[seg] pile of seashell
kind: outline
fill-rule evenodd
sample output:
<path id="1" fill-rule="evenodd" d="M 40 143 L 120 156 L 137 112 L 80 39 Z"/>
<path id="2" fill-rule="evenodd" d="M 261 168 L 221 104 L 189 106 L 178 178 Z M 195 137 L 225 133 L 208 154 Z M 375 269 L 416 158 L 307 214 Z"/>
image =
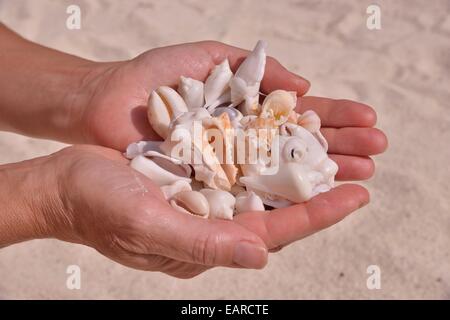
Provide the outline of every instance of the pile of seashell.
<path id="1" fill-rule="evenodd" d="M 148 119 L 153 129 L 162 137 L 163 141 L 142 141 L 131 144 L 124 155 L 131 160 L 130 166 L 153 180 L 161 189 L 168 202 L 177 210 L 206 218 L 232 219 L 235 214 L 248 211 L 263 211 L 267 208 L 280 208 L 303 202 L 320 193 L 332 189 L 338 166 L 327 155 L 328 144 L 320 132 L 320 119 L 314 111 L 307 111 L 300 115 L 295 110 L 297 99 L 295 92 L 276 90 L 264 97 L 259 91 L 266 63 L 265 42 L 259 41 L 254 49 L 241 64 L 234 75 L 231 70 L 227 59 L 213 68 L 205 82 L 181 76 L 177 90 L 163 86 L 152 92 L 148 102 Z"/>

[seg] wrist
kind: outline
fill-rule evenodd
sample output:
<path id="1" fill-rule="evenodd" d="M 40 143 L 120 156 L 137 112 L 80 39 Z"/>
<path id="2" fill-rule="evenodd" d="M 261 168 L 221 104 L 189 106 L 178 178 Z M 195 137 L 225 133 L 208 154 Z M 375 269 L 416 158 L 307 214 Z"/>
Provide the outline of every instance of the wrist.
<path id="1" fill-rule="evenodd" d="M 0 247 L 24 241 L 34 239 L 56 237 L 56 232 L 60 227 L 64 210 L 58 191 L 57 172 L 52 165 L 53 160 L 53 156 L 48 156 L 17 163 L 4 165 L 0 166 Z"/>

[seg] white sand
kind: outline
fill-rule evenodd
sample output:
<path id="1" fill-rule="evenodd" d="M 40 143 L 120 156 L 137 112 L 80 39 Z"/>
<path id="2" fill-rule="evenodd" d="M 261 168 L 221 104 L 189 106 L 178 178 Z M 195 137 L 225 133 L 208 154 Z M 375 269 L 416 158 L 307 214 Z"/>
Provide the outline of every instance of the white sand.
<path id="1" fill-rule="evenodd" d="M 286 66 L 308 78 L 313 84 L 310 94 L 359 100 L 374 106 L 379 115 L 379 126 L 389 135 L 390 151 L 376 159 L 378 174 L 367 184 L 372 196 L 372 203 L 334 227 L 295 244 L 271 256 L 269 264 L 262 272 L 221 269 L 212 270 L 192 280 L 178 280 L 162 274 L 130 270 L 108 260 L 89 248 L 50 240 L 32 241 L 0 250 L 0 298 L 207 298 L 212 299 L 237 298 L 450 298 L 450 146 L 450 92 L 449 88 L 450 60 L 450 3 L 446 1 L 377 1 L 382 10 L 382 30 L 370 32 L 366 27 L 366 8 L 370 1 L 209 1 L 206 7 L 203 0 L 165 1 L 76 1 L 82 8 L 83 19 L 81 31 L 70 31 L 65 28 L 65 10 L 70 1 L 24 1 L 0 0 L 0 20 L 27 37 L 43 44 L 92 59 L 107 60 L 130 58 L 146 49 L 176 43 L 207 39 L 213 39 L 249 48 L 261 37 L 268 41 L 270 54 L 280 59 Z M 62 144 L 0 133 L 0 162 L 5 163 L 47 154 L 61 148 Z M 71 264 L 79 264 L 82 271 L 82 290 L 66 290 L 66 267 Z M 372 264 L 380 265 L 382 275 L 382 289 L 369 291 L 366 286 L 366 267 Z"/>

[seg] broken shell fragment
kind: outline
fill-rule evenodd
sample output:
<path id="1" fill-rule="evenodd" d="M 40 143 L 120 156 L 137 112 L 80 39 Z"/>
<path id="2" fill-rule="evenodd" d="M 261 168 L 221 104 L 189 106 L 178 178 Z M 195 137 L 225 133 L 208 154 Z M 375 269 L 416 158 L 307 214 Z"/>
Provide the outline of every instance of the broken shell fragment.
<path id="1" fill-rule="evenodd" d="M 243 192 L 236 195 L 236 203 L 235 205 L 237 214 L 244 212 L 259 211 L 265 211 L 265 208 L 263 202 L 259 196 L 254 192 L 250 191 L 251 192 Z"/>
<path id="2" fill-rule="evenodd" d="M 161 186 L 160 188 L 164 195 L 166 200 L 169 200 L 176 194 L 183 191 L 190 191 L 192 190 L 191 186 L 187 181 L 183 180 L 178 180 L 173 183 L 169 185 Z"/>
<path id="3" fill-rule="evenodd" d="M 138 141 L 140 142 L 133 143 L 128 146 L 125 153 L 125 157 L 129 159 L 132 159 L 139 155 L 142 155 L 149 151 L 155 151 L 159 152 L 159 146 L 161 145 L 162 141 Z"/>
<path id="4" fill-rule="evenodd" d="M 170 204 L 178 211 L 195 215 L 205 218 L 209 217 L 210 210 L 208 201 L 205 196 L 201 193 L 197 191 L 182 191 L 171 197 Z"/>
<path id="5" fill-rule="evenodd" d="M 131 161 L 130 166 L 134 169 L 138 171 L 146 176 L 159 186 L 171 184 L 179 180 L 183 180 L 189 183 L 192 181 L 185 173 L 185 176 L 177 175 L 165 169 L 152 160 L 145 157 L 146 156 L 139 155 Z M 175 166 L 180 163 L 174 162 L 173 163 Z M 175 161 L 175 159 L 171 159 Z"/>
<path id="6" fill-rule="evenodd" d="M 172 119 L 181 114 L 188 111 L 186 104 L 182 97 L 173 89 L 163 85 L 151 93 L 148 102 L 148 110 L 147 114 L 149 122 L 158 135 L 165 139 L 167 136 L 170 123 Z"/>
<path id="7" fill-rule="evenodd" d="M 210 210 L 210 217 L 213 218 L 232 220 L 234 211 L 235 203 L 236 201 L 234 196 L 231 193 L 221 190 L 203 189 L 199 191 L 205 196 L 208 201 Z"/>
<path id="8" fill-rule="evenodd" d="M 203 82 L 190 78 L 181 76 L 180 81 L 178 87 L 178 92 L 184 100 L 189 110 L 191 110 L 195 108 L 199 108 L 203 107 L 204 103 L 204 86 Z"/>

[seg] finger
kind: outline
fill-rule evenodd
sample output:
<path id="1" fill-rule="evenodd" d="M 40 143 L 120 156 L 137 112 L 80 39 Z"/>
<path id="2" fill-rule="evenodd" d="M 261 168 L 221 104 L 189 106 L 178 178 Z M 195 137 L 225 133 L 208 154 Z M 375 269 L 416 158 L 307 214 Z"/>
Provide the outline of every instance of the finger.
<path id="1" fill-rule="evenodd" d="M 159 210 L 156 214 L 153 209 L 147 209 L 147 218 L 143 222 L 142 227 L 143 231 L 151 241 L 148 247 L 152 252 L 137 252 L 144 254 L 155 254 L 181 261 L 208 266 L 236 266 L 258 269 L 264 267 L 267 262 L 267 249 L 263 241 L 257 235 L 237 224 L 233 224 L 228 221 L 211 219 L 204 219 L 191 215 L 177 212 L 166 204 L 164 205 L 168 208 Z"/>
<path id="2" fill-rule="evenodd" d="M 328 192 L 320 194 L 304 204 L 299 204 L 286 208 L 274 210 L 268 213 L 254 212 L 240 214 L 233 220 L 258 235 L 264 241 L 269 249 L 276 248 L 303 238 L 338 222 L 352 212 L 363 206 L 369 202 L 369 195 L 366 189 L 360 186 L 352 184 L 346 184 L 335 188 Z"/>
<path id="3" fill-rule="evenodd" d="M 322 122 L 322 127 L 371 127 L 375 125 L 377 117 L 375 111 L 370 106 L 349 100 L 338 100 L 327 98 L 308 96 L 298 98 L 297 109 L 301 114 L 307 110 L 313 110 L 318 114 Z"/>
<path id="4" fill-rule="evenodd" d="M 388 142 L 386 137 L 383 132 L 375 128 L 354 128 L 349 127 L 340 129 L 332 128 L 322 128 L 321 131 L 329 145 L 328 153 L 352 155 L 364 156 L 380 154 L 386 150 Z"/>
<path id="5" fill-rule="evenodd" d="M 289 71 L 280 63 L 272 57 L 267 57 L 264 77 L 261 83 L 261 90 L 267 93 L 277 89 L 282 89 L 292 91 L 296 91 L 298 96 L 302 96 L 308 91 L 310 84 L 307 80 Z M 207 41 L 202 44 L 208 51 L 213 58 L 215 64 L 218 64 L 227 58 L 234 73 L 250 51 L 228 45 L 218 42 Z"/>
<path id="6" fill-rule="evenodd" d="M 330 158 L 337 163 L 339 169 L 335 177 L 337 181 L 366 180 L 373 176 L 375 170 L 375 166 L 374 162 L 371 158 L 367 157 L 351 156 L 344 155 L 330 154 Z"/>

